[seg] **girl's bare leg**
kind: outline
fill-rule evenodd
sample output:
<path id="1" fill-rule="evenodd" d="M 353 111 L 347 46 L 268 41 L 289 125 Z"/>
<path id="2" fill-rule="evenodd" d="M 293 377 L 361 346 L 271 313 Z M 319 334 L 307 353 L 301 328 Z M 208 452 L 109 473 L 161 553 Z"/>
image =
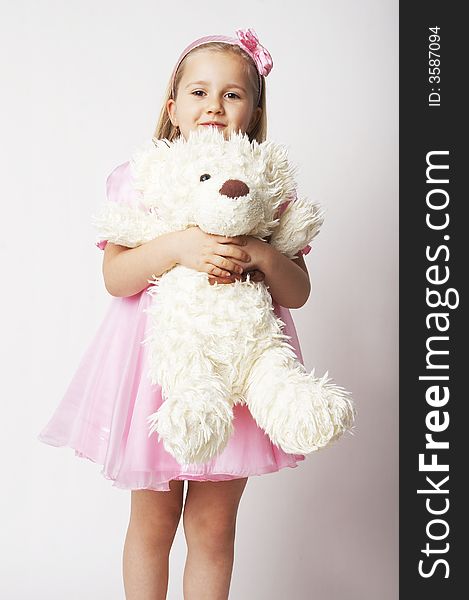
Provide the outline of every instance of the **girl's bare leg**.
<path id="1" fill-rule="evenodd" d="M 184 481 L 170 480 L 170 492 L 161 492 L 149 490 L 131 490 L 131 514 L 123 551 L 123 575 L 126 600 L 166 600 L 169 570 L 169 554 L 182 512 Z"/>
<path id="2" fill-rule="evenodd" d="M 234 557 L 234 546 L 236 522 L 238 506 L 248 478 L 225 481 L 214 482 L 208 481 L 188 481 L 188 488 L 183 516 L 184 529 L 188 550 L 183 580 L 184 600 L 228 600 Z"/>

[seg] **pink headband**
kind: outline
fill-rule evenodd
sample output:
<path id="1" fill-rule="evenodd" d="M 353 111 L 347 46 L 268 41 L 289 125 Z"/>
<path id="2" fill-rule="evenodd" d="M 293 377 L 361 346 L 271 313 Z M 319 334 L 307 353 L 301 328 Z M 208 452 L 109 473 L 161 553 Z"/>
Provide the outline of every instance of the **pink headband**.
<path id="1" fill-rule="evenodd" d="M 173 98 L 175 97 L 174 80 L 180 64 L 184 58 L 190 51 L 199 46 L 212 42 L 221 42 L 238 46 L 244 50 L 253 60 L 257 68 L 259 83 L 259 93 L 257 103 L 258 104 L 260 100 L 262 88 L 262 76 L 267 76 L 273 67 L 273 62 L 270 54 L 267 49 L 260 44 L 257 35 L 253 29 L 236 29 L 237 39 L 221 35 L 215 35 L 203 37 L 196 40 L 184 49 L 177 62 L 172 74 L 171 81 L 171 87 Z"/>

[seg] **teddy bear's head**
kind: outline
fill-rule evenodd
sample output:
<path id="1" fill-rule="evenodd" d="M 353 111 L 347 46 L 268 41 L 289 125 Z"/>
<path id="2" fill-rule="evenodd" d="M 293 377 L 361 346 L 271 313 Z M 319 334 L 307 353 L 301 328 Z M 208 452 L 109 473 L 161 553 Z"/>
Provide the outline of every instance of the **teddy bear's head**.
<path id="1" fill-rule="evenodd" d="M 188 141 L 180 138 L 173 142 L 165 140 L 154 140 L 133 156 L 131 162 L 136 188 L 142 192 L 144 206 L 157 212 L 158 216 L 176 231 L 195 224 L 208 233 L 230 236 L 250 234 L 262 238 L 270 234 L 277 223 L 276 215 L 280 206 L 295 194 L 294 168 L 288 162 L 285 148 L 272 142 L 250 142 L 247 135 L 233 133 L 227 141 L 217 129 L 210 127 L 191 132 Z"/>
<path id="2" fill-rule="evenodd" d="M 151 140 L 135 152 L 130 161 L 133 178 L 133 187 L 140 193 L 137 205 L 106 201 L 99 214 L 93 216 L 94 224 L 98 230 L 100 239 L 130 247 L 135 247 L 167 232 L 183 230 L 191 226 L 198 226 L 207 233 L 229 236 L 250 235 L 265 240 L 291 259 L 316 236 L 322 224 L 323 212 L 318 206 L 303 198 L 297 198 L 293 166 L 288 162 L 286 147 L 273 142 L 250 142 L 246 135 L 234 132 L 227 141 L 216 128 L 205 128 L 191 133 L 187 141 L 181 138 L 173 142 L 165 140 Z"/>

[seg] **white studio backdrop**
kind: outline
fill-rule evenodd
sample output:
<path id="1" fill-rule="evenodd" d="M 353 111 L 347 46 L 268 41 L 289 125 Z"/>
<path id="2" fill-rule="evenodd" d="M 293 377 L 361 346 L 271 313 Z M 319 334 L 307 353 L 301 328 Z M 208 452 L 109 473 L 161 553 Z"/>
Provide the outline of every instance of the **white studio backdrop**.
<path id="1" fill-rule="evenodd" d="M 214 32 L 233 36 L 235 28 L 253 27 L 274 58 L 274 67 L 267 80 L 269 138 L 289 145 L 291 159 L 298 164 L 299 191 L 326 207 L 326 223 L 306 259 L 312 282 L 312 295 L 304 307 L 293 312 L 307 368 L 321 375 L 328 369 L 333 379 L 354 393 L 358 411 L 356 434 L 319 453 L 308 456 L 297 468 L 249 479 L 238 513 L 235 562 L 230 596 L 231 600 L 394 600 L 398 593 L 398 335 L 398 3 L 390 0 L 318 0 L 287 3 L 277 1 L 243 0 L 227 5 L 212 1 L 171 3 L 142 0 L 131 3 L 118 0 L 67 2 L 22 0 L 1 4 L 2 113 L 3 233 L 0 239 L 2 266 L 2 344 L 4 423 L 1 439 L 2 471 L 2 543 L 0 597 L 12 600 L 123 599 L 122 552 L 130 505 L 130 492 L 117 489 L 100 474 L 100 466 L 74 456 L 73 450 L 43 445 L 35 438 L 56 408 L 110 301 L 101 276 L 102 253 L 95 247 L 90 215 L 104 198 L 106 177 L 114 167 L 128 159 L 132 150 L 153 133 L 167 81 L 181 49 L 194 39 Z M 181 524 L 171 554 L 168 600 L 180 600 L 186 547 Z"/>

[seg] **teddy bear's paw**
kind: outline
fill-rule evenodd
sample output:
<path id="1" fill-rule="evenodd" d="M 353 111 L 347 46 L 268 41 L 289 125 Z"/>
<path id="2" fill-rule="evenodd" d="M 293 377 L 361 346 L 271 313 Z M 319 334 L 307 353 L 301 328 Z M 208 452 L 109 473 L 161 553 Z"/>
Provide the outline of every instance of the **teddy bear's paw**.
<path id="1" fill-rule="evenodd" d="M 356 414 L 356 410 L 350 393 L 342 387 L 328 381 L 327 372 L 321 380 L 319 380 L 322 392 L 327 401 L 328 410 L 334 427 L 334 432 L 330 440 L 331 442 L 336 440 L 343 435 L 346 431 L 352 432 L 354 425 Z"/>
<path id="2" fill-rule="evenodd" d="M 233 432 L 233 414 L 232 409 L 225 400 L 217 402 L 213 405 L 197 401 L 194 392 L 185 392 L 190 401 L 185 401 L 181 395 L 175 394 L 171 399 L 165 400 L 158 411 L 149 417 L 150 427 L 150 432 L 157 431 L 159 435 L 158 440 L 162 440 L 166 450 L 175 457 L 180 464 L 205 463 L 223 450 L 231 436 Z M 208 398 L 204 396 L 205 402 Z"/>
<path id="3" fill-rule="evenodd" d="M 284 402 L 280 410 L 281 414 L 277 416 L 277 422 L 273 428 L 271 437 L 285 452 L 295 454 L 306 454 L 319 450 L 340 437 L 348 430 L 352 429 L 355 415 L 355 411 L 349 393 L 344 389 L 329 382 L 326 375 L 318 380 L 312 373 L 303 378 L 301 384 L 297 384 L 295 391 L 295 399 L 290 402 Z"/>

